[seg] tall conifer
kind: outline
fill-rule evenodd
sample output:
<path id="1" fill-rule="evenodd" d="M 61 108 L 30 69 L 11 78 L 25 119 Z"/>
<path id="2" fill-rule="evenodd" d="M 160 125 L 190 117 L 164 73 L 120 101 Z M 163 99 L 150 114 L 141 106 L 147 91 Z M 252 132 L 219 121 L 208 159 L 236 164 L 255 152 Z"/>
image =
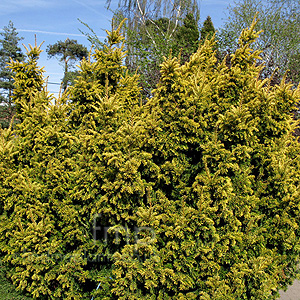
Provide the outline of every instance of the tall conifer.
<path id="1" fill-rule="evenodd" d="M 0 42 L 0 89 L 1 90 L 0 101 L 1 105 L 0 110 L 0 122 L 2 127 L 8 127 L 11 120 L 15 112 L 15 108 L 13 104 L 13 74 L 11 70 L 7 66 L 11 58 L 16 61 L 20 61 L 24 60 L 24 56 L 18 44 L 23 38 L 20 38 L 11 20 L 8 25 L 3 28 L 3 32 L 0 33 L 1 37 Z"/>

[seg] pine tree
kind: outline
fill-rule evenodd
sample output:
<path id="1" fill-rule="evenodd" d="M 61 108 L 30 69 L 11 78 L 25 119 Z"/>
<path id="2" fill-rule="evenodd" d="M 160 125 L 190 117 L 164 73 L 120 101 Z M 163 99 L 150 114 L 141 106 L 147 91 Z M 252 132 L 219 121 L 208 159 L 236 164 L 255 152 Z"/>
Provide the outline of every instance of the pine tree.
<path id="1" fill-rule="evenodd" d="M 215 29 L 210 16 L 207 16 L 206 20 L 204 22 L 200 32 L 200 40 L 203 44 L 205 40 L 206 39 L 210 39 L 214 36 L 215 32 Z"/>
<path id="2" fill-rule="evenodd" d="M 197 22 L 193 15 L 194 14 L 189 13 L 185 17 L 183 21 L 183 25 L 179 27 L 176 33 L 176 38 L 175 47 L 178 49 L 174 52 L 175 56 L 178 56 L 178 50 L 179 48 L 181 51 L 181 62 L 184 63 L 188 61 L 190 56 L 197 51 L 197 50 L 199 46 L 199 32 Z"/>
<path id="3" fill-rule="evenodd" d="M 0 34 L 3 37 L 0 41 L 1 48 L 0 51 L 0 84 L 1 94 L 0 99 L 1 107 L 0 105 L 1 110 L 0 115 L 1 121 L 0 123 L 2 127 L 8 127 L 11 120 L 14 114 L 14 110 L 12 97 L 13 83 L 13 76 L 12 71 L 7 68 L 7 64 L 10 62 L 10 58 L 16 61 L 21 61 L 24 59 L 24 55 L 18 45 L 18 43 L 23 39 L 18 36 L 16 29 L 10 20 L 9 25 L 4 27 L 3 31 Z"/>
<path id="4" fill-rule="evenodd" d="M 81 60 L 89 54 L 86 47 L 80 44 L 75 40 L 71 40 L 68 38 L 64 41 L 59 41 L 52 45 L 48 45 L 47 50 L 48 57 L 51 58 L 56 56 L 60 57 L 60 62 L 63 63 L 64 71 L 64 76 L 62 82 L 62 86 L 64 92 L 70 84 L 73 84 L 75 77 L 76 79 L 77 71 L 70 71 L 73 62 L 77 60 Z"/>

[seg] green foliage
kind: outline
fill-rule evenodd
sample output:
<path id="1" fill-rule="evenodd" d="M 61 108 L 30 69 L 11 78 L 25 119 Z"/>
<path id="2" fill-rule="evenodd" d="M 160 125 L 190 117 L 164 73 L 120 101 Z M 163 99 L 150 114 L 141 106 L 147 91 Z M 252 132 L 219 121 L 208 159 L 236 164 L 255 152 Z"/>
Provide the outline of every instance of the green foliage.
<path id="1" fill-rule="evenodd" d="M 19 41 L 23 39 L 19 37 L 18 38 L 18 34 L 11 20 L 6 28 L 6 25 L 3 30 L 0 34 L 3 38 L 0 41 L 1 48 L 0 49 L 0 91 L 1 89 L 0 102 L 1 105 L 0 110 L 0 126 L 3 128 L 7 128 L 15 112 L 15 110 L 12 99 L 13 83 L 13 72 L 7 68 L 7 64 L 10 62 L 10 58 L 16 61 L 20 61 L 24 60 L 24 56 L 21 50 L 18 45 Z"/>
<path id="2" fill-rule="evenodd" d="M 4 266 L 1 263 L 0 276 L 0 299 L 7 300 L 32 300 L 32 298 L 26 296 L 20 292 L 16 291 L 15 287 L 12 285 L 6 277 L 5 270 Z"/>
<path id="3" fill-rule="evenodd" d="M 299 13 L 300 7 L 300 2 L 297 0 L 288 0 L 284 1 L 278 0 L 240 0 L 234 2 L 234 5 L 228 7 L 228 17 L 223 27 L 218 35 L 218 39 L 223 50 L 232 53 L 236 50 L 238 37 L 242 29 L 250 25 L 254 17 L 258 13 L 258 17 L 257 30 L 263 30 L 263 31 L 253 45 L 254 49 L 263 50 L 262 57 L 262 61 L 266 66 L 262 72 L 262 78 L 273 76 L 273 83 L 279 84 L 287 69 L 292 69 L 287 78 L 297 86 L 299 82 L 299 68 L 295 67 L 299 64 L 299 53 L 300 33 L 299 29 L 300 17 Z"/>
<path id="4" fill-rule="evenodd" d="M 210 16 L 207 16 L 206 20 L 204 22 L 200 32 L 200 39 L 201 43 L 204 43 L 205 39 L 210 39 L 214 36 L 215 32 L 215 29 Z"/>
<path id="5" fill-rule="evenodd" d="M 184 18 L 182 26 L 180 26 L 176 32 L 175 44 L 173 47 L 173 52 L 175 56 L 179 56 L 178 55 L 180 51 L 181 62 L 183 63 L 187 62 L 192 54 L 196 52 L 199 46 L 199 31 L 197 22 L 193 15 L 194 14 L 189 13 Z"/>
<path id="6" fill-rule="evenodd" d="M 39 46 L 35 45 L 35 47 L 30 46 L 30 48 L 25 47 L 27 51 L 27 61 L 15 61 L 11 60 L 9 64 L 10 69 L 14 74 L 14 88 L 12 97 L 13 101 L 16 106 L 16 110 L 18 118 L 22 120 L 30 114 L 29 107 L 36 104 L 33 99 L 36 93 L 42 91 L 44 82 L 43 77 L 43 69 L 37 67 L 37 61 L 42 50 L 40 49 L 42 44 Z"/>
<path id="7" fill-rule="evenodd" d="M 0 127 L 3 128 L 8 128 L 11 120 L 10 117 L 11 117 L 13 113 L 13 109 L 12 112 L 11 110 L 12 114 L 9 113 L 9 107 L 8 107 L 4 105 L 0 105 Z M 0 99 L 3 101 L 1 102 L 5 102 L 5 98 L 0 96 Z"/>
<path id="8" fill-rule="evenodd" d="M 300 91 L 284 81 L 272 87 L 269 79 L 260 80 L 261 67 L 256 64 L 261 53 L 249 47 L 258 37 L 254 21 L 250 28 L 244 30 L 239 39 L 239 46 L 230 59 L 230 68 L 225 62 L 217 63 L 214 38 L 206 40 L 196 53 L 182 66 L 179 58 L 170 56 L 161 65 L 161 77 L 151 99 L 142 107 L 138 74 L 130 75 L 124 63 L 124 40 L 120 33 L 121 25 L 108 33 L 107 44 L 92 53 L 81 61 L 79 75 L 61 99 L 52 99 L 44 87 L 43 71 L 36 66 L 36 60 L 41 50 L 36 46 L 29 49 L 26 63 L 10 63 L 15 72 L 16 100 L 19 105 L 18 116 L 22 122 L 15 127 L 0 131 L 0 250 L 8 275 L 19 290 L 29 293 L 36 299 L 125 299 L 276 299 L 279 289 L 285 288 L 296 276 L 300 245 L 299 236 L 299 168 L 299 144 L 293 133 L 295 126 L 291 113 L 300 98 Z"/>
<path id="9" fill-rule="evenodd" d="M 197 50 L 199 42 L 199 33 L 198 26 L 193 14 L 189 13 L 179 22 L 175 22 L 166 17 L 152 20 L 147 20 L 144 25 L 134 29 L 130 28 L 130 24 L 127 24 L 126 31 L 127 38 L 126 43 L 126 48 L 128 52 L 128 55 L 126 59 L 126 65 L 132 73 L 137 72 L 140 76 L 141 87 L 144 97 L 148 97 L 152 96 L 152 91 L 156 86 L 160 77 L 159 66 L 163 61 L 164 57 L 168 57 L 171 52 L 175 56 L 181 56 L 181 63 L 188 61 L 189 57 Z"/>

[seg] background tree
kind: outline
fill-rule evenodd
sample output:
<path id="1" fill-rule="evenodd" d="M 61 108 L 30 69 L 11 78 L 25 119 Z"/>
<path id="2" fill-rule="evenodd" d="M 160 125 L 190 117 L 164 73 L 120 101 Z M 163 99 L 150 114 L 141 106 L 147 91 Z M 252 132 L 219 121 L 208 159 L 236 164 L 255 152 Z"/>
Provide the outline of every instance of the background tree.
<path id="1" fill-rule="evenodd" d="M 183 24 L 177 29 L 173 47 L 175 56 L 178 56 L 179 52 L 181 53 L 181 63 L 184 63 L 188 61 L 190 57 L 190 55 L 196 52 L 199 46 L 199 27 L 197 21 L 192 13 L 188 13 L 183 20 Z"/>
<path id="2" fill-rule="evenodd" d="M 253 18 L 258 11 L 258 16 L 259 20 L 257 24 L 257 30 L 263 30 L 260 36 L 254 44 L 254 49 L 258 49 L 263 50 L 262 58 L 266 66 L 262 73 L 262 77 L 270 77 L 273 73 L 273 82 L 279 83 L 280 79 L 289 67 L 292 71 L 288 76 L 296 85 L 299 81 L 299 67 L 295 67 L 299 65 L 300 41 L 300 2 L 297 0 L 289 0 L 285 1 L 277 0 L 240 0 L 234 2 L 234 6 L 229 6 L 228 11 L 228 18 L 218 36 L 223 51 L 227 53 L 233 53 L 237 46 L 237 40 L 239 32 L 244 28 L 250 25 Z"/>
<path id="3" fill-rule="evenodd" d="M 182 48 L 182 62 L 185 62 L 190 55 L 195 51 L 199 34 L 198 28 L 199 14 L 198 2 L 195 0 L 184 0 L 174 1 L 166 0 L 162 1 L 150 0 L 146 1 L 136 0 L 133 1 L 119 0 L 119 7 L 115 12 L 114 17 L 118 23 L 125 18 L 127 19 L 123 33 L 126 39 L 126 49 L 128 52 L 126 59 L 126 64 L 131 72 L 138 72 L 141 77 L 142 94 L 146 97 L 152 96 L 152 91 L 158 82 L 160 77 L 159 66 L 163 61 L 163 56 L 168 57 L 171 50 L 176 57 Z M 107 3 L 109 8 L 110 0 Z M 187 35 L 182 36 L 183 32 Z"/>
<path id="4" fill-rule="evenodd" d="M 23 38 L 19 37 L 15 27 L 14 26 L 11 20 L 8 25 L 3 28 L 3 32 L 0 32 L 1 37 L 0 42 L 1 47 L 0 50 L 0 89 L 1 93 L 0 98 L 0 123 L 2 127 L 8 127 L 11 119 L 14 114 L 15 109 L 12 101 L 13 93 L 13 86 L 14 82 L 13 77 L 13 72 L 6 67 L 12 58 L 15 61 L 24 61 L 24 56 L 18 44 Z"/>
<path id="5" fill-rule="evenodd" d="M 147 21 L 157 20 L 161 18 L 168 18 L 168 28 L 167 32 L 162 33 L 165 38 L 165 43 L 168 43 L 170 38 L 173 36 L 178 25 L 182 24 L 183 19 L 188 13 L 192 13 L 197 22 L 199 19 L 199 8 L 197 0 L 178 0 L 174 1 L 168 0 L 119 0 L 119 5 L 118 10 L 114 13 L 119 14 L 123 17 L 127 18 L 127 26 L 132 30 L 136 30 L 138 26 L 140 28 L 141 26 L 145 27 Z M 155 43 L 152 32 L 146 32 L 149 38 Z M 111 0 L 107 0 L 108 9 L 111 2 Z M 159 31 L 160 30 L 159 26 L 155 25 Z"/>
<path id="6" fill-rule="evenodd" d="M 64 74 L 62 88 L 63 86 L 63 92 L 73 81 L 76 76 L 76 72 L 70 70 L 73 66 L 73 65 L 76 60 L 80 60 L 88 55 L 88 51 L 86 47 L 80 44 L 75 40 L 71 40 L 68 38 L 64 41 L 59 41 L 52 45 L 48 45 L 46 51 L 50 59 L 55 56 L 60 57 L 60 61 L 64 67 Z"/>
<path id="7" fill-rule="evenodd" d="M 210 16 L 207 16 L 206 20 L 203 23 L 203 25 L 200 32 L 200 42 L 203 44 L 206 38 L 207 39 L 211 39 L 214 35 L 216 31 Z"/>

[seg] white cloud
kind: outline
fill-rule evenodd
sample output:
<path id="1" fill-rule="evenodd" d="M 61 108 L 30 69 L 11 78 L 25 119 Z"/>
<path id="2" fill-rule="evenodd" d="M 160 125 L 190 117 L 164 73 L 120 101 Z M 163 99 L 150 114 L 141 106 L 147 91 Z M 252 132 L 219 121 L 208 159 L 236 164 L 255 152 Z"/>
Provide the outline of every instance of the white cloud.
<path id="1" fill-rule="evenodd" d="M 50 31 L 46 31 L 30 29 L 17 29 L 17 32 L 25 32 L 40 33 L 45 34 L 58 35 L 77 36 L 85 36 L 81 34 L 70 33 L 56 32 Z"/>
<path id="2" fill-rule="evenodd" d="M 36 33 L 47 34 L 54 35 L 71 36 L 84 37 L 84 35 L 83 34 L 69 33 L 60 32 L 50 31 L 46 31 L 31 29 L 17 29 L 17 32 L 29 32 Z M 105 38 L 105 36 L 96 36 L 99 38 Z"/>
<path id="3" fill-rule="evenodd" d="M 48 8 L 57 5 L 58 1 L 53 0 L 49 1 L 45 0 L 1 0 L 0 5 L 0 13 L 1 15 L 14 13 L 19 12 L 25 9 L 42 8 Z"/>

